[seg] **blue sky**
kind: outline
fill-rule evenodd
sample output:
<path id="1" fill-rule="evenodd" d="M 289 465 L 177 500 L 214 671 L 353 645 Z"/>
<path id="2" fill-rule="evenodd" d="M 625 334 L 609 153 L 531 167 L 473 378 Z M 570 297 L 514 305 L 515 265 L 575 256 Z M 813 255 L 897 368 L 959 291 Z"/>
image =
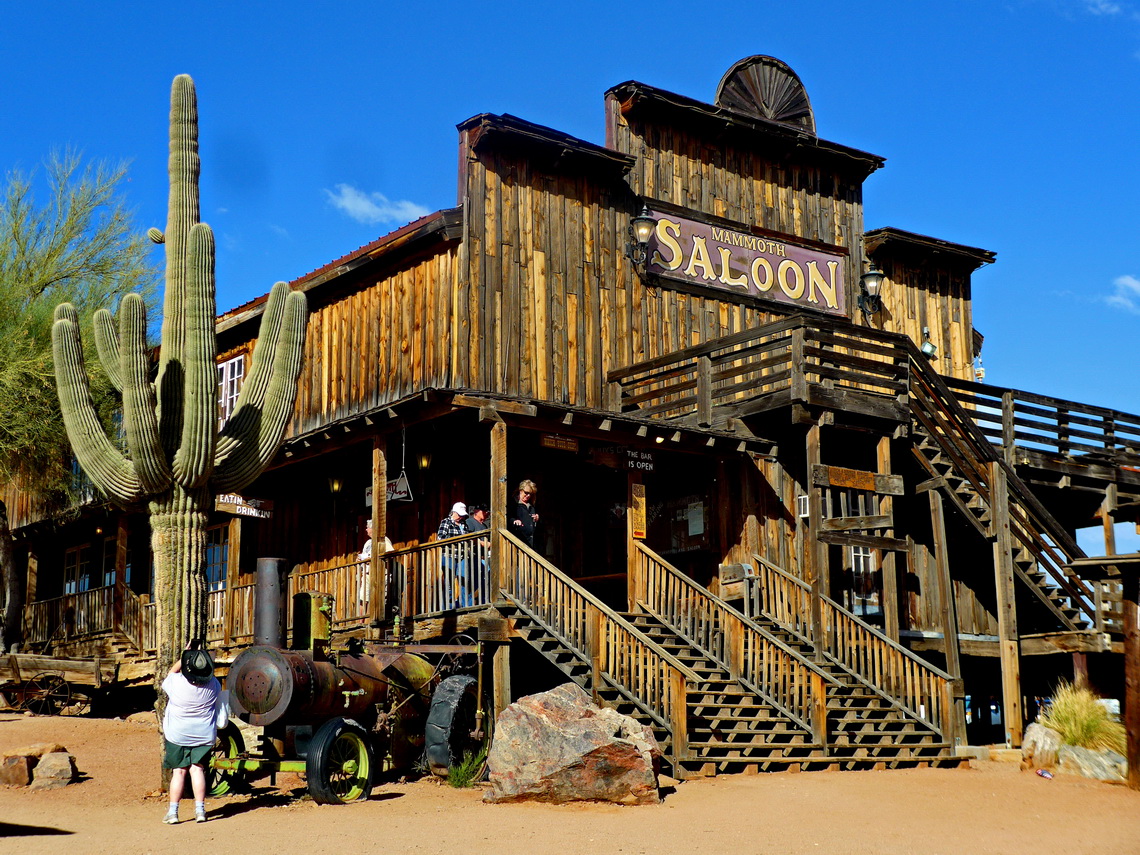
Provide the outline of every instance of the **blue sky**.
<path id="1" fill-rule="evenodd" d="M 544 8 L 534 3 L 299 3 L 165 3 L 5 3 L 0 102 L 0 167 L 35 167 L 53 147 L 76 146 L 88 157 L 131 161 L 127 194 L 141 228 L 165 223 L 166 120 L 170 79 L 189 72 L 198 84 L 202 130 L 203 216 L 218 234 L 219 310 L 226 310 L 266 291 L 275 280 L 296 278 L 425 212 L 456 204 L 456 123 L 480 112 L 510 113 L 600 143 L 603 138 L 603 91 L 628 78 L 711 102 L 720 76 L 735 60 L 762 52 L 785 60 L 806 83 L 821 137 L 885 156 L 888 164 L 866 182 L 866 227 L 892 226 L 997 251 L 998 262 L 975 275 L 975 323 L 985 335 L 986 381 L 1140 413 L 1133 354 L 1140 309 L 1137 201 L 1140 197 L 1140 0 L 1009 0 L 1005 2 L 719 2 L 702 6 L 665 0 L 646 5 L 586 2 Z"/>

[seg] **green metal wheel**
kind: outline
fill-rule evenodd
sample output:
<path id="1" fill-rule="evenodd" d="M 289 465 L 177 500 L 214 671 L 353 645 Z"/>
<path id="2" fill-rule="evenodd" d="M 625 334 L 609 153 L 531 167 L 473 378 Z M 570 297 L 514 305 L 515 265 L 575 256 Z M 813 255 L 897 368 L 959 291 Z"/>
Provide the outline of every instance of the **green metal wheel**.
<path id="1" fill-rule="evenodd" d="M 236 758 L 245 752 L 244 740 L 238 727 L 229 722 L 225 727 L 219 729 L 212 754 L 213 758 Z M 241 772 L 217 769 L 211 765 L 207 782 L 209 794 L 215 797 L 224 795 L 230 792 L 243 781 L 244 777 Z"/>
<path id="2" fill-rule="evenodd" d="M 367 799 L 372 789 L 374 769 L 374 757 L 367 732 L 357 722 L 344 718 L 334 718 L 324 724 L 316 731 L 310 744 L 306 761 L 306 773 L 309 791 L 315 801 L 324 804 L 342 804 Z"/>

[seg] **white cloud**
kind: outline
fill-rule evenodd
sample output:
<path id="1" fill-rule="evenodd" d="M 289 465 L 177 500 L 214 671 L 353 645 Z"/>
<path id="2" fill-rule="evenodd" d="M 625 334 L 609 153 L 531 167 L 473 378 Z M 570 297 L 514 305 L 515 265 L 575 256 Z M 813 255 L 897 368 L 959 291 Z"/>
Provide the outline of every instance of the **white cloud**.
<path id="1" fill-rule="evenodd" d="M 336 184 L 336 192 L 325 189 L 325 193 L 330 203 L 336 208 L 358 222 L 366 224 L 389 223 L 403 224 L 428 214 L 429 210 L 408 200 L 392 201 L 379 192 L 367 193 L 347 184 Z"/>
<path id="2" fill-rule="evenodd" d="M 1115 292 L 1104 298 L 1106 303 L 1114 307 L 1123 309 L 1132 313 L 1140 315 L 1140 278 L 1130 275 L 1125 275 L 1117 278 L 1113 281 Z"/>
<path id="3" fill-rule="evenodd" d="M 278 225 L 270 223 L 268 227 L 272 232 L 278 236 L 286 239 L 290 239 L 290 234 L 286 229 Z"/>
<path id="4" fill-rule="evenodd" d="M 1106 15 L 1111 16 L 1120 14 L 1123 10 L 1121 5 L 1110 0 L 1085 0 L 1084 4 L 1086 9 L 1092 14 L 1097 15 Z"/>

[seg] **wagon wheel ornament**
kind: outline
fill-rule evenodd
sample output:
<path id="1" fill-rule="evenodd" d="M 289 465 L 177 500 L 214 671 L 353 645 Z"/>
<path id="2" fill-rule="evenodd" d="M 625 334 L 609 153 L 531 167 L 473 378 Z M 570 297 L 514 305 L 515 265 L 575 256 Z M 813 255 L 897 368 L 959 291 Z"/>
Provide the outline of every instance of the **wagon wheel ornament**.
<path id="1" fill-rule="evenodd" d="M 459 650 L 444 654 L 439 667 L 440 674 L 444 676 L 461 673 L 469 670 L 474 664 L 475 653 Z M 465 634 L 459 634 L 452 637 L 447 644 L 452 645 L 474 647 L 477 643 L 475 639 Z"/>
<path id="2" fill-rule="evenodd" d="M 60 675 L 49 673 L 41 673 L 26 681 L 23 687 L 24 708 L 40 715 L 52 715 L 60 713 L 71 705 L 71 693 L 69 685 Z"/>

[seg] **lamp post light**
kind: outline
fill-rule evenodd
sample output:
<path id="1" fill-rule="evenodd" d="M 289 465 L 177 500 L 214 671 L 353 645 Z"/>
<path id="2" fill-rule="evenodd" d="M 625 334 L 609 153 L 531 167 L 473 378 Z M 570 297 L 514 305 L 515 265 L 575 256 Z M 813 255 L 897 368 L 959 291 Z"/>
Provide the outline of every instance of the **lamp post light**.
<path id="1" fill-rule="evenodd" d="M 869 270 L 862 275 L 860 279 L 862 289 L 857 298 L 857 305 L 868 317 L 880 311 L 882 306 L 880 293 L 885 274 L 878 269 L 872 261 Z"/>
<path id="2" fill-rule="evenodd" d="M 640 270 L 646 264 L 648 257 L 648 244 L 656 227 L 657 220 L 653 218 L 647 205 L 643 205 L 642 209 L 639 215 L 631 219 L 628 230 L 629 240 L 626 250 L 627 255 Z"/>

